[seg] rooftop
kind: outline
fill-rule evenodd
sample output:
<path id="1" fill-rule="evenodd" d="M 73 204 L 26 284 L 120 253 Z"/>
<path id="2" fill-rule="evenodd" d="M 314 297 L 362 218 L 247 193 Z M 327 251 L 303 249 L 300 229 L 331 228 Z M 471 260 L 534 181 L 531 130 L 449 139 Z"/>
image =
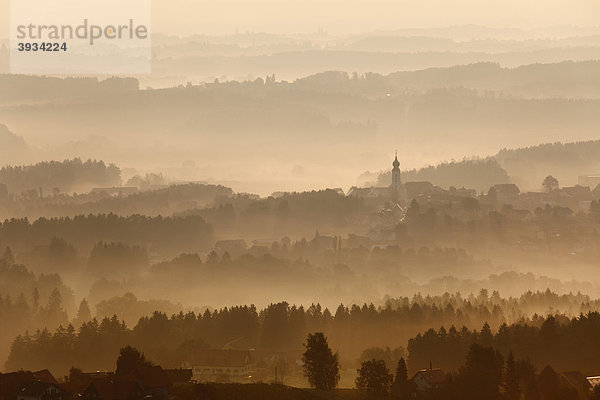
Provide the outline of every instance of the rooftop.
<path id="1" fill-rule="evenodd" d="M 439 384 L 444 382 L 445 378 L 445 374 L 441 369 L 437 368 L 431 369 L 424 369 L 420 370 L 414 375 L 413 380 L 417 375 L 421 375 L 429 384 Z"/>

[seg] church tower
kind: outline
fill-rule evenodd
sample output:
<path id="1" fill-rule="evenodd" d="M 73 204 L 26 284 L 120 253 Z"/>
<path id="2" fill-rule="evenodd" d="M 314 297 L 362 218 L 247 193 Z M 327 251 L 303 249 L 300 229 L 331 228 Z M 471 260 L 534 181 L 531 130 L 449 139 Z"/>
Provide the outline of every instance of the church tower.
<path id="1" fill-rule="evenodd" d="M 392 183 L 390 187 L 391 191 L 391 197 L 393 202 L 403 205 L 406 203 L 406 194 L 404 186 L 402 183 L 401 178 L 400 163 L 397 157 L 397 152 L 396 155 L 392 165 L 393 165 L 392 174 Z"/>

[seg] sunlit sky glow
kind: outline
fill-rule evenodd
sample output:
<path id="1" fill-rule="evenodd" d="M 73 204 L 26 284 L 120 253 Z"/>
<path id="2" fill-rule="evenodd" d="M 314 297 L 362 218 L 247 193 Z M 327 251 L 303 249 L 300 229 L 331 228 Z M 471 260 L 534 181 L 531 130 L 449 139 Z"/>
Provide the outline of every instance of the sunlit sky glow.
<path id="1" fill-rule="evenodd" d="M 322 29 L 333 34 L 422 27 L 436 27 L 453 25 L 474 24 L 497 27 L 537 28 L 560 25 L 600 26 L 600 2 L 593 0 L 453 0 L 253 0 L 229 0 L 209 1 L 185 0 L 153 0 L 154 31 L 180 35 L 199 34 L 227 34 L 235 32 L 267 32 L 281 33 L 312 32 Z M 8 11 L 9 0 L 0 0 L 0 33 L 0 37 L 7 37 Z"/>

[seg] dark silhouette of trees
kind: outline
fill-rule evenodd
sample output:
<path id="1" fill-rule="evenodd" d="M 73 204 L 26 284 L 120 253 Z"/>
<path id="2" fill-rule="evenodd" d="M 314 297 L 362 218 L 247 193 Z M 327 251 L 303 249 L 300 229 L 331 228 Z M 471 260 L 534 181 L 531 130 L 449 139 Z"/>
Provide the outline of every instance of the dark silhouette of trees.
<path id="1" fill-rule="evenodd" d="M 47 246 L 41 246 L 34 249 L 32 254 L 34 262 L 38 269 L 48 270 L 54 272 L 64 273 L 73 271 L 77 267 L 78 261 L 78 252 L 73 245 L 64 240 L 63 238 L 53 237 Z"/>
<path id="2" fill-rule="evenodd" d="M 537 383 L 536 367 L 527 359 L 525 360 L 520 360 L 516 362 L 517 375 L 519 378 L 519 383 L 525 400 L 539 400 L 539 393 Z"/>
<path id="3" fill-rule="evenodd" d="M 15 260 L 14 256 L 10 247 L 6 247 L 4 252 L 2 256 L 3 263 L 8 266 L 12 266 L 15 264 Z"/>
<path id="4" fill-rule="evenodd" d="M 473 344 L 470 348 L 466 358 L 466 362 L 461 368 L 459 372 L 459 379 L 463 386 L 463 392 L 465 395 L 465 399 L 482 400 L 493 400 L 502 398 L 500 392 L 503 376 L 503 369 L 504 361 L 502 355 L 496 350 L 490 347 L 483 347 L 477 344 Z"/>
<path id="5" fill-rule="evenodd" d="M 426 181 L 442 187 L 465 187 L 474 188 L 481 191 L 489 188 L 490 182 L 497 183 L 509 183 L 509 175 L 506 171 L 495 159 L 490 157 L 486 159 L 466 160 L 455 162 L 445 162 L 435 166 L 430 166 L 416 170 L 403 171 L 402 178 L 404 182 L 419 182 Z M 391 182 L 391 172 L 387 172 L 380 175 L 377 180 L 378 186 L 388 186 Z"/>
<path id="6" fill-rule="evenodd" d="M 464 363 L 459 369 L 458 373 L 451 372 L 447 374 L 445 382 L 436 389 L 427 393 L 425 398 L 433 400 L 478 400 L 495 399 L 510 400 L 514 399 L 525 400 L 585 400 L 589 397 L 581 398 L 572 383 L 562 380 L 552 367 L 546 366 L 540 375 L 536 375 L 534 366 L 527 360 L 515 361 L 510 351 L 503 374 L 503 358 L 498 351 L 490 347 L 485 347 L 475 344 L 470 347 Z"/>
<path id="7" fill-rule="evenodd" d="M 71 367 L 69 371 L 69 376 L 65 377 L 65 381 L 68 382 L 78 388 L 82 388 L 84 386 L 89 383 L 89 379 L 84 373 L 81 368 L 75 367 Z"/>
<path id="8" fill-rule="evenodd" d="M 415 221 L 419 216 L 420 214 L 420 208 L 419 203 L 415 200 L 417 199 L 413 199 L 411 202 L 406 214 L 407 219 Z"/>
<path id="9" fill-rule="evenodd" d="M 571 386 L 566 386 L 561 383 L 558 375 L 552 367 L 548 365 L 542 371 L 538 379 L 538 384 L 539 400 L 579 400 L 579 396 L 576 389 Z"/>
<path id="10" fill-rule="evenodd" d="M 140 322 L 144 323 L 150 316 L 156 315 L 162 313 L 166 313 L 170 315 L 175 315 L 180 312 L 182 305 L 174 304 L 166 300 L 138 300 L 136 296 L 131 292 L 127 292 L 122 296 L 111 297 L 96 304 L 96 315 L 100 318 L 109 317 L 113 315 L 117 315 L 127 323 L 133 325 Z"/>
<path id="11" fill-rule="evenodd" d="M 593 373 L 597 368 L 593 361 L 600 355 L 594 340 L 600 333 L 600 312 L 590 312 L 574 317 L 559 315 L 545 318 L 538 315 L 528 318 L 524 317 L 511 324 L 501 323 L 512 315 L 526 315 L 534 307 L 549 307 L 573 310 L 599 308 L 598 302 L 579 294 L 557 295 L 550 292 L 528 293 L 519 298 L 503 299 L 497 293 L 468 296 L 452 295 L 390 299 L 384 308 L 371 304 L 339 306 L 333 314 L 316 303 L 305 309 L 284 302 L 270 305 L 260 310 L 253 306 L 240 306 L 204 311 L 200 314 L 179 312 L 180 306 L 155 300 L 140 301 L 131 293 L 111 298 L 96 304 L 97 318 L 87 319 L 88 309 L 82 301 L 79 314 L 69 326 L 59 294 L 54 291 L 55 286 L 46 286 L 31 278 L 31 287 L 41 287 L 39 312 L 35 312 L 30 295 L 10 297 L 0 296 L 0 313 L 7 322 L 0 331 L 7 340 L 14 340 L 6 368 L 10 370 L 50 368 L 65 375 L 73 364 L 85 369 L 110 368 L 120 348 L 129 345 L 142 349 L 149 358 L 164 366 L 175 367 L 195 359 L 194 354 L 207 347 L 221 348 L 234 340 L 237 346 L 252 348 L 270 345 L 275 351 L 298 347 L 309 332 L 322 332 L 325 350 L 307 349 L 307 354 L 320 354 L 323 359 L 336 359 L 330 348 L 342 349 L 348 358 L 369 361 L 368 357 L 385 360 L 386 365 L 394 365 L 401 356 L 409 356 L 409 370 L 425 369 L 431 362 L 446 371 L 457 371 L 474 342 L 485 348 L 491 346 L 507 357 L 511 351 L 532 362 L 518 361 L 515 368 L 519 387 L 524 395 L 536 391 L 535 366 L 551 365 L 563 371 L 576 370 Z M 384 343 L 401 343 L 423 327 L 434 325 L 440 321 L 461 321 L 465 326 L 426 330 L 409 340 L 407 355 L 402 349 L 391 350 L 372 346 Z M 476 331 L 465 324 L 485 323 L 482 321 L 495 321 Z M 1 287 L 6 282 L 15 283 L 0 267 Z M 33 320 L 40 321 L 40 315 L 47 316 L 47 326 L 31 324 Z M 318 336 L 311 334 L 311 346 L 321 343 Z M 87 349 L 99 349 L 93 361 Z M 18 279 L 30 276 L 25 270 L 17 273 Z M 404 381 L 403 374 L 399 373 L 396 382 Z M 126 327 L 123 318 L 131 324 L 131 328 Z M 508 361 L 508 377 L 512 369 Z"/>
<path id="12" fill-rule="evenodd" d="M 20 193 L 32 189 L 42 188 L 44 193 L 51 193 L 54 188 L 59 188 L 64 192 L 87 190 L 96 187 L 118 186 L 121 184 L 120 169 L 113 164 L 107 166 L 103 161 L 89 160 L 84 162 L 78 158 L 61 162 L 53 161 L 47 161 L 29 166 L 8 166 L 0 168 L 0 181 L 6 185 L 10 193 Z"/>
<path id="13" fill-rule="evenodd" d="M 493 338 L 493 334 L 491 330 L 491 328 L 488 322 L 486 321 L 483 326 L 479 334 L 479 343 L 484 346 L 489 346 L 492 344 Z"/>
<path id="14" fill-rule="evenodd" d="M 166 181 L 162 173 L 157 174 L 155 173 L 147 173 L 144 177 L 137 175 L 131 178 L 126 182 L 126 186 L 130 186 L 135 187 L 142 190 L 147 190 L 153 185 L 165 185 Z"/>
<path id="15" fill-rule="evenodd" d="M 559 189 L 559 181 L 554 177 L 550 175 L 546 177 L 542 183 L 543 189 L 547 192 L 551 192 L 555 190 Z"/>
<path id="16" fill-rule="evenodd" d="M 100 276 L 129 276 L 149 266 L 149 260 L 146 250 L 138 246 L 132 246 L 121 243 L 108 243 L 100 242 L 95 245 L 90 254 L 88 262 L 88 269 L 93 275 Z"/>
<path id="17" fill-rule="evenodd" d="M 401 357 L 399 361 L 398 362 L 397 367 L 395 372 L 395 376 L 394 383 L 398 383 L 398 384 L 402 385 L 408 381 L 408 372 L 406 364 L 404 357 Z"/>
<path id="18" fill-rule="evenodd" d="M 138 369 L 153 365 L 151 364 L 153 363 L 146 359 L 145 355 L 137 349 L 131 346 L 127 346 L 120 349 L 119 356 L 116 362 L 116 368 L 115 375 L 127 375 L 133 372 Z"/>
<path id="19" fill-rule="evenodd" d="M 468 197 L 464 197 L 460 202 L 460 206 L 466 211 L 471 212 L 478 211 L 480 208 L 480 204 L 478 200 L 474 198 Z"/>
<path id="20" fill-rule="evenodd" d="M 67 314 L 62 305 L 62 296 L 59 290 L 56 287 L 51 293 L 49 297 L 47 305 L 44 307 L 40 307 L 39 316 L 44 326 L 53 326 L 57 322 L 60 324 L 64 324 L 68 323 L 68 318 Z"/>
<path id="21" fill-rule="evenodd" d="M 538 381 L 538 386 L 539 390 L 540 400 L 561 400 L 560 388 L 560 384 L 558 376 L 552 367 L 546 366 L 541 372 Z"/>
<path id="22" fill-rule="evenodd" d="M 379 359 L 383 360 L 388 365 L 397 365 L 400 359 L 406 355 L 404 348 L 400 347 L 394 349 L 377 347 L 369 347 L 371 348 L 364 349 L 361 354 L 359 360 L 360 362 L 367 361 L 374 359 Z"/>
<path id="23" fill-rule="evenodd" d="M 91 311 L 88 303 L 85 298 L 81 300 L 77 313 L 76 318 L 71 323 L 75 326 L 80 326 L 84 323 L 89 321 L 93 318 L 92 317 Z"/>
<path id="24" fill-rule="evenodd" d="M 589 312 L 572 318 L 561 315 L 543 317 L 536 315 L 530 320 L 500 326 L 497 332 L 490 337 L 487 333 L 487 328 L 481 331 L 474 331 L 464 327 L 458 329 L 453 326 L 448 329 L 442 328 L 438 331 L 431 329 L 409 340 L 408 349 L 413 369 L 419 368 L 433 360 L 445 370 L 454 370 L 458 368 L 457 361 L 462 359 L 467 353 L 470 346 L 475 343 L 494 347 L 506 355 L 512 350 L 523 358 L 530 359 L 535 366 L 551 365 L 562 370 L 580 370 L 592 372 L 597 368 L 591 360 L 600 355 L 600 351 L 590 342 L 590 337 L 600 333 L 600 314 L 596 312 Z M 521 380 L 521 386 L 525 392 L 527 388 Z M 519 371 L 520 380 L 526 379 Z"/>
<path id="25" fill-rule="evenodd" d="M 512 351 L 510 351 L 506 361 L 505 382 L 505 386 L 506 400 L 520 400 L 521 389 L 519 383 L 519 378 L 515 361 L 513 355 Z"/>
<path id="26" fill-rule="evenodd" d="M 355 383 L 357 389 L 379 394 L 389 393 L 394 377 L 390 372 L 383 360 L 372 359 L 368 361 L 363 361 L 360 368 L 357 370 L 358 374 Z"/>
<path id="27" fill-rule="evenodd" d="M 394 381 L 391 388 L 392 396 L 395 399 L 402 400 L 406 400 L 411 399 L 413 394 L 415 390 L 415 385 L 413 381 L 408 379 L 408 372 L 405 360 L 402 356 L 398 362 L 395 374 Z"/>
<path id="28" fill-rule="evenodd" d="M 21 217 L 37 218 L 42 217 L 75 217 L 81 215 L 114 213 L 120 215 L 142 214 L 151 217 L 161 215 L 172 215 L 178 213 L 184 213 L 188 216 L 201 214 L 212 215 L 210 212 L 202 213 L 195 209 L 190 211 L 190 207 L 209 207 L 216 201 L 223 201 L 234 195 L 233 190 L 224 186 L 199 184 L 178 184 L 154 190 L 140 191 L 132 194 L 122 193 L 117 196 L 111 196 L 110 191 L 127 190 L 132 189 L 111 189 L 88 192 L 77 194 L 62 193 L 58 188 L 54 189 L 51 196 L 47 195 L 40 199 L 38 191 L 26 192 L 20 195 L 12 194 L 0 199 L 2 202 L 4 215 L 16 218 Z M 218 213 L 218 222 L 222 227 L 236 217 L 233 209 L 228 209 Z"/>
<path id="29" fill-rule="evenodd" d="M 308 380 L 311 386 L 321 390 L 330 390 L 337 387 L 340 377 L 338 355 L 333 353 L 328 344 L 327 339 L 322 332 L 317 332 L 313 334 L 308 334 L 305 344 L 306 349 L 302 358 L 304 365 L 304 373 Z"/>
<path id="30" fill-rule="evenodd" d="M 32 223 L 26 219 L 14 219 L 6 220 L 0 224 L 0 241 L 16 249 L 29 249 L 32 243 L 48 243 L 55 237 L 59 237 L 72 244 L 75 248 L 90 247 L 99 243 L 124 243 L 132 245 L 136 243 L 155 243 L 160 246 L 164 254 L 177 254 L 193 248 L 208 249 L 213 240 L 213 228 L 200 217 L 196 216 L 180 217 L 150 217 L 139 215 L 132 215 L 125 217 L 112 214 L 104 214 L 94 215 L 90 214 L 85 216 L 53 218 L 40 218 Z"/>

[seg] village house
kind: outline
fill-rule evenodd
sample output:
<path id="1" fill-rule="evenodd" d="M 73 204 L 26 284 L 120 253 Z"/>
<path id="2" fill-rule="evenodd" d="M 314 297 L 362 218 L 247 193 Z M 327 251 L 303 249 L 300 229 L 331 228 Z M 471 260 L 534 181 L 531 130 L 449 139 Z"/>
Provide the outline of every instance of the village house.
<path id="1" fill-rule="evenodd" d="M 126 380 L 118 379 L 110 380 L 98 380 L 91 382 L 81 396 L 81 400 L 142 400 L 147 396 L 140 384 L 134 380 Z"/>
<path id="2" fill-rule="evenodd" d="M 559 374 L 559 379 L 564 387 L 570 387 L 576 390 L 579 395 L 581 399 L 586 399 L 592 387 L 591 385 L 584 375 L 579 372 L 575 371 L 570 371 Z"/>
<path id="3" fill-rule="evenodd" d="M 159 366 L 151 366 L 138 369 L 133 372 L 130 377 L 139 383 L 142 388 L 147 395 L 151 395 L 153 399 L 164 399 L 168 398 L 169 389 L 171 385 L 171 382 L 166 372 Z"/>
<path id="4" fill-rule="evenodd" d="M 36 381 L 28 382 L 22 385 L 19 389 L 16 396 L 17 400 L 66 400 L 69 398 L 69 394 L 55 383 Z"/>
<path id="5" fill-rule="evenodd" d="M 389 197 L 390 192 L 388 187 L 367 187 L 363 188 L 354 186 L 348 190 L 348 196 L 354 197 L 365 198 L 385 198 Z"/>
<path id="6" fill-rule="evenodd" d="M 504 184 L 496 184 L 492 186 L 488 192 L 488 196 L 493 197 L 498 205 L 501 206 L 505 204 L 510 204 L 516 201 L 520 194 L 520 190 L 518 186 L 514 184 L 510 183 Z"/>
<path id="7" fill-rule="evenodd" d="M 428 369 L 423 369 L 416 372 L 412 379 L 414 383 L 417 394 L 420 393 L 425 393 L 430 391 L 436 389 L 442 385 L 445 379 L 445 374 L 441 369 L 437 368 L 430 368 Z"/>
<path id="8" fill-rule="evenodd" d="M 593 174 L 591 175 L 580 175 L 578 178 L 578 184 L 581 186 L 587 186 L 593 188 L 600 186 L 600 174 Z"/>
<path id="9" fill-rule="evenodd" d="M 28 371 L 21 371 L 11 372 L 4 374 L 0 374 L 0 400 L 9 399 L 16 399 L 21 394 L 24 396 L 28 396 L 37 391 L 40 390 L 41 386 L 36 384 L 37 382 L 59 386 L 53 375 L 46 369 L 34 372 Z M 51 393 L 54 389 L 49 389 Z M 31 386 L 32 382 L 36 385 Z M 31 397 L 36 397 L 35 395 Z"/>
<path id="10" fill-rule="evenodd" d="M 209 349 L 198 352 L 196 362 L 192 369 L 193 379 L 200 381 L 204 381 L 213 377 L 220 376 L 231 378 L 245 378 L 249 377 L 252 371 L 252 358 L 249 351 L 237 350 L 228 350 Z"/>
<path id="11" fill-rule="evenodd" d="M 407 198 L 412 199 L 421 196 L 426 196 L 432 194 L 437 190 L 439 191 L 441 189 L 436 187 L 430 182 L 425 181 L 421 182 L 406 182 L 404 185 L 406 190 Z"/>
<path id="12" fill-rule="evenodd" d="M 34 380 L 39 381 L 57 384 L 58 382 L 48 369 L 45 369 L 33 372 L 33 374 Z"/>
<path id="13" fill-rule="evenodd" d="M 598 376 L 590 376 L 586 377 L 586 379 L 592 388 L 596 387 L 596 386 L 600 385 L 600 376 L 596 375 Z"/>

